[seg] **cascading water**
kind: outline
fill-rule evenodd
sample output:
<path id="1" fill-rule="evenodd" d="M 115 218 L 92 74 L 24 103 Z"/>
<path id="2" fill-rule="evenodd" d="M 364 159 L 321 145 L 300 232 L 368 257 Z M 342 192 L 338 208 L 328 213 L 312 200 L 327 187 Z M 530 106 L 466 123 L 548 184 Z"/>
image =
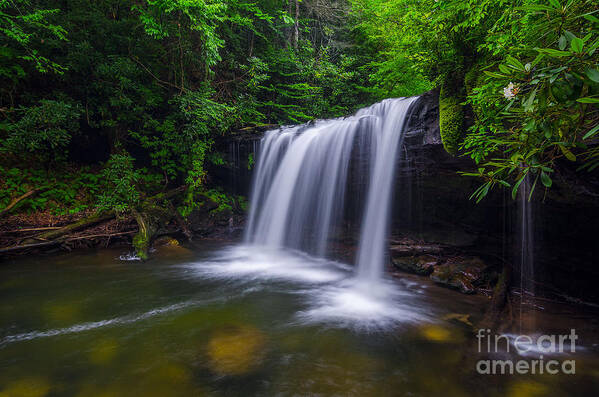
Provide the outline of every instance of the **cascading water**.
<path id="1" fill-rule="evenodd" d="M 267 265 L 270 277 L 281 272 L 301 277 L 305 280 L 334 280 L 335 276 L 329 273 L 317 276 L 316 266 L 325 264 L 314 260 L 302 259 L 310 271 L 297 266 L 298 260 L 285 257 L 279 253 L 269 259 L 264 256 L 267 250 L 296 249 L 323 257 L 327 252 L 327 245 L 332 230 L 341 220 L 352 154 L 359 156 L 357 181 L 366 180 L 367 187 L 354 278 L 342 279 L 312 295 L 313 308 L 300 314 L 309 321 L 357 322 L 367 326 L 382 326 L 389 322 L 423 320 L 422 312 L 415 311 L 406 290 L 401 292 L 382 277 L 390 218 L 390 208 L 398 150 L 402 146 L 404 126 L 410 107 L 417 98 L 388 99 L 360 110 L 353 117 L 319 121 L 301 126 L 289 127 L 267 132 L 262 141 L 254 180 L 248 226 L 246 232 L 246 243 L 261 250 L 250 255 L 254 258 L 252 268 L 244 267 L 249 272 L 264 268 L 266 262 L 278 262 L 274 266 Z"/>
<path id="2" fill-rule="evenodd" d="M 246 242 L 278 248 L 285 247 L 300 249 L 323 256 L 326 249 L 326 243 L 333 220 L 339 216 L 342 207 L 353 138 L 362 120 L 357 118 L 342 120 L 320 121 L 310 125 L 286 128 L 267 132 L 261 146 L 261 152 L 256 171 L 246 238 Z"/>
<path id="3" fill-rule="evenodd" d="M 535 293 L 535 285 L 534 280 L 535 276 L 534 267 L 534 234 L 533 213 L 532 204 L 530 200 L 531 190 L 531 184 L 528 174 L 521 184 L 519 190 L 519 201 L 518 206 L 519 218 L 519 236 L 520 248 L 519 252 L 520 278 L 520 326 L 521 330 L 525 326 L 523 316 L 525 296 L 534 297 Z M 526 326 L 530 328 L 534 325 L 534 310 L 531 315 L 527 316 Z"/>
<path id="4" fill-rule="evenodd" d="M 303 284 L 302 293 L 308 296 L 310 307 L 297 313 L 302 321 L 323 322 L 362 327 L 384 327 L 391 323 L 422 321 L 429 315 L 409 285 L 400 285 L 382 277 L 390 218 L 391 201 L 398 151 L 402 144 L 404 126 L 411 106 L 417 98 L 388 99 L 361 110 L 351 117 L 318 121 L 266 132 L 258 151 L 244 245 L 233 247 L 210 263 L 204 263 L 200 271 L 215 277 L 239 277 L 255 279 L 292 280 Z M 325 257 L 329 254 L 330 243 L 345 220 L 347 225 L 362 217 L 355 268 Z"/>
<path id="5" fill-rule="evenodd" d="M 380 112 L 377 118 L 381 123 L 372 134 L 375 141 L 374 162 L 370 176 L 370 180 L 357 260 L 358 272 L 358 278 L 365 280 L 378 280 L 381 276 L 384 262 L 390 216 L 390 209 L 391 195 L 395 170 L 395 158 L 403 140 L 403 130 L 408 111 L 415 98 L 410 98 L 393 102 L 388 106 L 375 109 Z"/>
<path id="6" fill-rule="evenodd" d="M 278 248 L 285 247 L 299 249 L 322 256 L 326 253 L 327 244 L 332 226 L 337 223 L 342 212 L 349 164 L 355 139 L 360 136 L 360 142 L 370 148 L 368 155 L 370 166 L 368 188 L 357 259 L 357 277 L 364 280 L 375 280 L 380 278 L 384 261 L 386 238 L 388 229 L 390 204 L 397 152 L 403 137 L 403 125 L 411 105 L 417 98 L 387 99 L 360 111 L 350 118 L 318 121 L 312 124 L 284 128 L 267 132 L 262 142 L 258 164 L 256 170 L 246 237 L 246 242 Z"/>

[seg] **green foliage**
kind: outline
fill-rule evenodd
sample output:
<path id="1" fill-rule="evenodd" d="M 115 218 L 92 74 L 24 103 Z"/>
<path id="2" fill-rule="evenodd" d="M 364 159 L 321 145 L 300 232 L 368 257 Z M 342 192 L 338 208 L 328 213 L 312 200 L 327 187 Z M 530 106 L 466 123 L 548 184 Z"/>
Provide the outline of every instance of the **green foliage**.
<path id="1" fill-rule="evenodd" d="M 531 175 L 532 185 L 552 186 L 551 176 L 561 160 L 580 162 L 582 168 L 591 170 L 599 166 L 599 147 L 592 141 L 598 134 L 599 72 L 597 58 L 599 18 L 596 1 L 585 0 L 351 0 L 360 30 L 366 42 L 374 44 L 376 61 L 370 64 L 377 86 L 389 92 L 395 83 L 408 88 L 410 84 L 391 72 L 411 70 L 408 78 L 443 86 L 440 101 L 440 119 L 442 138 L 448 151 L 455 153 L 459 147 L 477 163 L 479 170 L 465 174 L 483 179 L 484 183 L 473 196 L 480 200 L 495 186 L 509 187 L 515 194 L 526 175 Z M 462 120 L 471 127 L 462 143 Z"/>
<path id="2" fill-rule="evenodd" d="M 15 211 L 22 211 L 26 212 L 47 210 L 56 215 L 74 214 L 92 207 L 95 200 L 101 189 L 98 174 L 93 172 L 87 167 L 74 170 L 68 169 L 49 173 L 45 170 L 40 170 L 33 168 L 5 168 L 0 165 L 0 185 L 4 188 L 0 189 L 0 208 L 4 208 L 14 199 L 36 188 L 40 192 L 23 200 L 16 206 Z"/>
<path id="3" fill-rule="evenodd" d="M 26 76 L 26 66 L 32 64 L 40 73 L 51 72 L 63 73 L 65 69 L 42 54 L 39 48 L 39 44 L 43 44 L 44 40 L 51 39 L 66 41 L 66 32 L 63 27 L 49 22 L 50 18 L 60 11 L 56 9 L 41 9 L 33 7 L 34 2 L 27 0 L 0 0 L 0 81 L 13 83 Z"/>
<path id="4" fill-rule="evenodd" d="M 480 167 L 474 174 L 486 182 L 476 196 L 481 199 L 495 184 L 514 189 L 526 174 L 549 188 L 557 160 L 576 161 L 589 170 L 599 166 L 598 148 L 591 143 L 597 137 L 599 69 L 597 65 L 598 21 L 595 3 L 589 0 L 323 0 L 298 1 L 299 15 L 290 15 L 289 1 L 269 0 L 256 3 L 233 0 L 145 0 L 136 2 L 67 0 L 0 0 L 0 113 L 1 167 L 21 172 L 41 162 L 45 169 L 6 179 L 45 186 L 79 170 L 101 169 L 104 186 L 88 179 L 78 182 L 84 193 L 82 197 L 63 185 L 64 197 L 58 192 L 44 193 L 24 201 L 22 208 L 65 209 L 33 200 L 62 201 L 79 209 L 83 206 L 130 211 L 145 197 L 185 184 L 189 195 L 212 190 L 205 163 L 223 164 L 218 150 L 230 131 L 247 126 L 304 122 L 315 118 L 340 116 L 385 97 L 415 95 L 442 85 L 440 125 L 444 145 L 450 153 L 467 153 Z M 3 204 L 23 190 L 12 186 L 1 198 Z M 224 206 L 241 207 L 237 199 L 214 198 Z M 86 197 L 100 188 L 102 195 Z M 184 213 L 194 206 L 188 199 Z M 510 98 L 502 96 L 507 86 Z"/>
<path id="5" fill-rule="evenodd" d="M 0 124 L 0 128 L 5 129 L 6 136 L 0 148 L 1 152 L 9 152 L 21 158 L 33 157 L 46 163 L 51 160 L 64 160 L 66 154 L 66 148 L 70 141 L 73 133 L 79 131 L 78 119 L 81 113 L 76 107 L 62 101 L 46 100 L 41 100 L 39 105 L 20 109 L 16 112 L 23 115 L 16 122 Z"/>
<path id="6" fill-rule="evenodd" d="M 599 113 L 597 107 L 599 92 L 596 49 L 599 45 L 599 24 L 591 14 L 597 11 L 593 2 L 572 1 L 523 2 L 522 6 L 511 11 L 513 29 L 522 32 L 517 42 L 497 59 L 496 65 L 484 71 L 488 79 L 472 90 L 469 100 L 480 115 L 463 145 L 467 152 L 480 165 L 477 173 L 467 173 L 485 179 L 485 183 L 473 195 L 480 200 L 496 185 L 510 187 L 515 198 L 519 185 L 530 174 L 534 189 L 539 183 L 547 188 L 552 186 L 551 174 L 555 171 L 556 163 L 562 159 L 581 162 L 581 167 L 592 170 L 599 165 L 599 147 L 588 145 L 589 140 L 599 129 Z M 504 43 L 491 36 L 486 44 L 489 49 Z"/>
<path id="7" fill-rule="evenodd" d="M 356 36 L 351 28 L 348 2 L 305 0 L 299 3 L 299 18 L 289 15 L 287 1 L 271 0 L 255 3 L 238 1 L 148 0 L 127 3 L 119 0 L 82 1 L 0 0 L 0 137 L 3 155 L 0 165 L 21 170 L 17 165 L 43 163 L 48 174 L 61 174 L 63 169 L 79 168 L 92 164 L 96 170 L 106 163 L 101 175 L 107 180 L 101 195 L 83 204 L 129 212 L 140 198 L 184 184 L 192 191 L 206 191 L 209 180 L 205 166 L 206 161 L 218 162 L 217 146 L 231 130 L 250 125 L 303 122 L 314 118 L 344 115 L 381 97 L 381 92 L 367 87 L 371 49 L 355 44 Z"/>
<path id="8" fill-rule="evenodd" d="M 123 212 L 134 209 L 140 203 L 140 195 L 137 185 L 141 180 L 140 172 L 134 169 L 132 157 L 126 154 L 113 154 L 107 163 L 101 174 L 104 186 L 99 197 L 98 206 L 100 210 L 112 209 L 118 212 Z"/>

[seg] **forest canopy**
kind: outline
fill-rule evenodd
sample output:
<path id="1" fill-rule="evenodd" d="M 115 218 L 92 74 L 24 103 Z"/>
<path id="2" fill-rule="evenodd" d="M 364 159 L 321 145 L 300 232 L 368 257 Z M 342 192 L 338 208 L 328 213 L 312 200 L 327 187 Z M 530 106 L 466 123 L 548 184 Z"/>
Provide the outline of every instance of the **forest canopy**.
<path id="1" fill-rule="evenodd" d="M 450 154 L 472 157 L 475 171 L 467 175 L 479 177 L 484 183 L 474 196 L 480 200 L 493 187 L 502 186 L 515 191 L 528 174 L 535 184 L 551 187 L 556 161 L 571 161 L 590 171 L 599 165 L 598 133 L 599 73 L 597 62 L 599 19 L 595 0 L 269 0 L 260 2 L 195 0 L 84 0 L 0 0 L 0 209 L 32 190 L 41 192 L 20 201 L 20 208 L 70 214 L 90 209 L 132 211 L 146 197 L 184 185 L 189 197 L 179 210 L 183 215 L 193 207 L 193 192 L 212 188 L 206 165 L 225 162 L 216 144 L 237 130 L 275 124 L 298 124 L 312 119 L 342 116 L 387 97 L 419 95 L 431 89 L 440 90 L 440 125 L 444 146 Z"/>

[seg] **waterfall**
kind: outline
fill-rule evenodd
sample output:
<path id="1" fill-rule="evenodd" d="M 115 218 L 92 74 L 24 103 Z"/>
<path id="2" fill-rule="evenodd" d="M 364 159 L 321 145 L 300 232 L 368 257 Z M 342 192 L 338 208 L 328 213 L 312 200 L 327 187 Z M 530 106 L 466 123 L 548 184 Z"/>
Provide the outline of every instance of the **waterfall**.
<path id="1" fill-rule="evenodd" d="M 321 256 L 326 255 L 328 242 L 334 227 L 339 225 L 342 216 L 350 162 L 356 141 L 360 146 L 359 151 L 366 156 L 368 189 L 362 223 L 357 259 L 357 278 L 363 280 L 373 280 L 381 277 L 385 256 L 385 248 L 389 225 L 391 200 L 397 152 L 402 143 L 404 125 L 410 106 L 417 98 L 388 99 L 360 110 L 352 117 L 318 121 L 299 126 L 286 127 L 266 132 L 261 142 L 251 195 L 249 217 L 245 237 L 246 243 L 274 248 L 292 248 Z"/>
<path id="2" fill-rule="evenodd" d="M 527 293 L 534 296 L 534 253 L 533 255 L 534 242 L 532 204 L 529 198 L 531 191 L 531 187 L 528 175 L 524 180 L 520 188 L 519 206 L 520 218 L 520 265 L 521 281 L 520 279 L 522 294 Z"/>
<path id="3" fill-rule="evenodd" d="M 526 326 L 530 329 L 534 324 L 535 318 L 534 311 L 530 311 L 525 320 L 523 317 L 523 312 L 526 294 L 529 298 L 535 296 L 535 289 L 534 248 L 534 235 L 533 212 L 532 204 L 530 200 L 531 190 L 532 189 L 529 176 L 527 175 L 520 186 L 519 191 L 519 201 L 518 205 L 519 219 L 519 238 L 520 292 L 520 329 Z"/>
<path id="4" fill-rule="evenodd" d="M 381 122 L 379 128 L 373 131 L 371 138 L 375 140 L 374 165 L 371 171 L 365 211 L 360 240 L 357 263 L 358 267 L 358 277 L 365 280 L 375 280 L 381 277 L 385 257 L 388 231 L 390 220 L 390 206 L 397 152 L 403 140 L 404 123 L 410 106 L 416 98 L 410 98 L 399 101 L 390 102 L 389 106 L 376 109 L 380 112 L 378 118 Z"/>

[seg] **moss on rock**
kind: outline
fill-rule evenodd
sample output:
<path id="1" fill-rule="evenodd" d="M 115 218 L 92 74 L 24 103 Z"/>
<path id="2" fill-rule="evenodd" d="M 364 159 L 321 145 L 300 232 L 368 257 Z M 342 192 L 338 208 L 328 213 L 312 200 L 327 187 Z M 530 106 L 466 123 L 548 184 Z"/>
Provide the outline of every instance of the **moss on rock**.
<path id="1" fill-rule="evenodd" d="M 464 114 L 463 108 L 461 104 L 462 100 L 457 96 L 451 93 L 446 84 L 444 84 L 440 92 L 439 105 L 440 129 L 440 133 L 443 144 L 447 152 L 453 155 L 457 154 L 460 142 L 462 141 L 463 136 Z"/>
<path id="2" fill-rule="evenodd" d="M 172 213 L 152 202 L 150 202 L 145 204 L 143 210 L 133 212 L 139 228 L 138 232 L 133 238 L 133 245 L 136 251 L 137 256 L 142 260 L 147 260 L 149 257 L 149 250 L 152 244 L 154 238 L 159 229 L 165 225 L 172 217 Z"/>

